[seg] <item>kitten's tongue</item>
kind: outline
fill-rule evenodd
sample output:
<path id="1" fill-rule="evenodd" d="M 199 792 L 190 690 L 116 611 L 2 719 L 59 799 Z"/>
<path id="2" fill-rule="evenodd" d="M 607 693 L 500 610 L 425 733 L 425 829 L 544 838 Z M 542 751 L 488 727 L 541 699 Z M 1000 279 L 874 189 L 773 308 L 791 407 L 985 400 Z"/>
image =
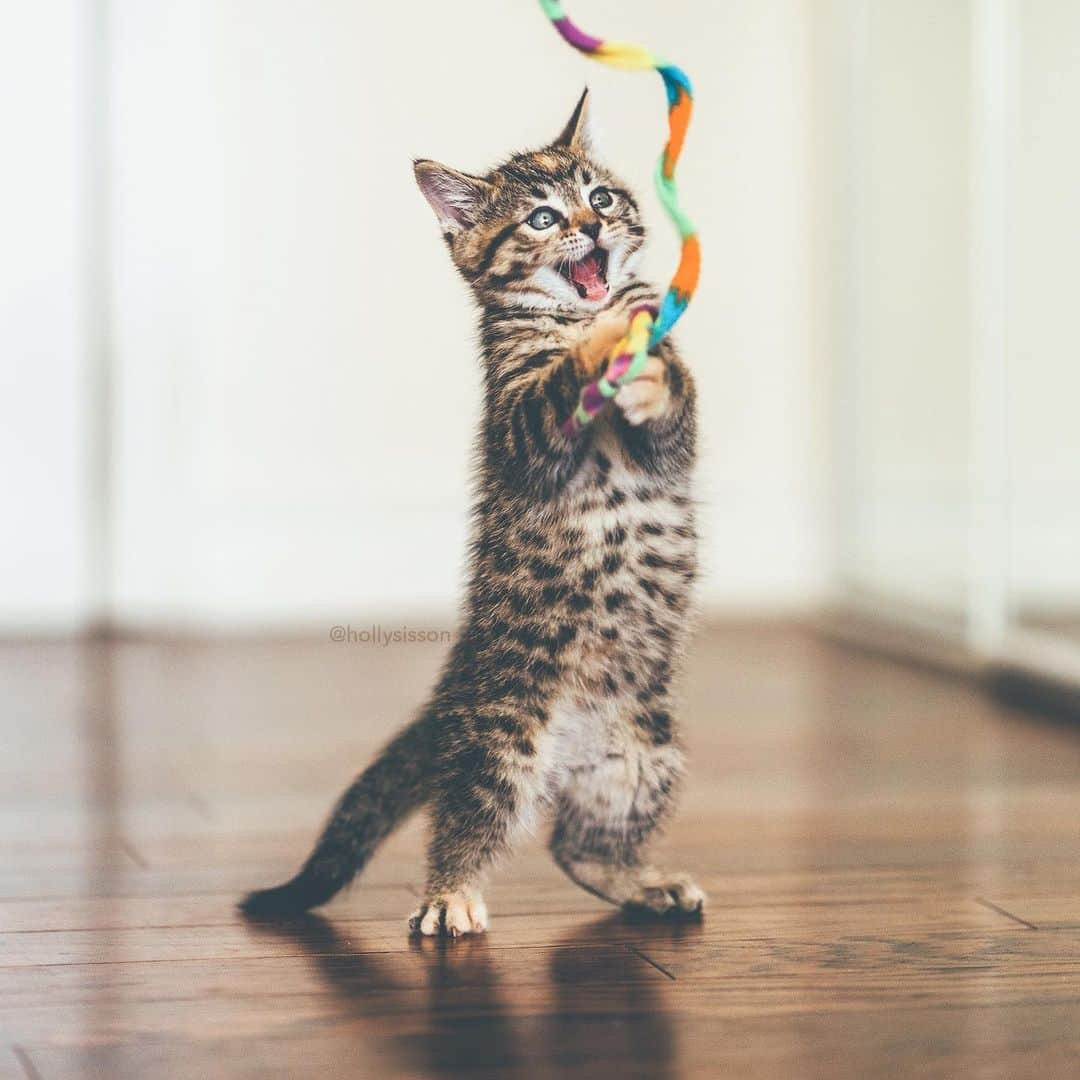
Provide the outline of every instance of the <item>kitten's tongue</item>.
<path id="1" fill-rule="evenodd" d="M 583 290 L 585 297 L 593 301 L 603 299 L 607 296 L 608 287 L 601 274 L 600 262 L 594 251 L 570 267 L 570 276 L 572 281 Z"/>

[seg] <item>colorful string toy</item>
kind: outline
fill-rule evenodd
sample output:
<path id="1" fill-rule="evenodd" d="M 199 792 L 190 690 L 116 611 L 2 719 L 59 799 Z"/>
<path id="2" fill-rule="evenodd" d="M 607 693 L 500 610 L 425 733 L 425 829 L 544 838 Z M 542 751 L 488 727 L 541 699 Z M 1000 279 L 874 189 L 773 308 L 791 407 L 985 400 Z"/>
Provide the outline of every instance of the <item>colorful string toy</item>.
<path id="1" fill-rule="evenodd" d="M 644 307 L 634 309 L 627 334 L 610 352 L 604 376 L 584 388 L 575 412 L 563 426 L 567 437 L 577 435 L 616 393 L 620 385 L 639 374 L 645 364 L 648 353 L 671 329 L 684 312 L 697 286 L 700 269 L 700 246 L 695 228 L 679 204 L 675 173 L 692 113 L 693 97 L 690 80 L 681 69 L 658 58 L 647 49 L 634 44 L 603 41 L 580 30 L 565 14 L 561 0 L 540 0 L 541 7 L 567 43 L 592 58 L 623 70 L 656 70 L 663 80 L 668 100 L 669 136 L 655 170 L 655 186 L 664 208 L 680 235 L 682 242 L 680 261 L 659 310 Z"/>

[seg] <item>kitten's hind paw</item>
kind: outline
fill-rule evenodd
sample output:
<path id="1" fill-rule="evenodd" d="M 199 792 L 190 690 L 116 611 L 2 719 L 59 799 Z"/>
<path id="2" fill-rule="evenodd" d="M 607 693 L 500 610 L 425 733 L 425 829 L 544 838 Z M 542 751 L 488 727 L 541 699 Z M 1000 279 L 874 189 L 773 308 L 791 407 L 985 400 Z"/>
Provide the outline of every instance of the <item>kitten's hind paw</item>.
<path id="1" fill-rule="evenodd" d="M 642 880 L 636 894 L 623 901 L 623 907 L 629 913 L 684 917 L 700 917 L 703 913 L 706 901 L 706 894 L 688 875 L 658 873 Z"/>
<path id="2" fill-rule="evenodd" d="M 428 899 L 409 918 L 408 924 L 410 932 L 428 936 L 443 936 L 455 938 L 470 933 L 477 934 L 486 931 L 488 923 L 488 913 L 483 900 L 477 892 L 456 891 L 435 896 Z"/>

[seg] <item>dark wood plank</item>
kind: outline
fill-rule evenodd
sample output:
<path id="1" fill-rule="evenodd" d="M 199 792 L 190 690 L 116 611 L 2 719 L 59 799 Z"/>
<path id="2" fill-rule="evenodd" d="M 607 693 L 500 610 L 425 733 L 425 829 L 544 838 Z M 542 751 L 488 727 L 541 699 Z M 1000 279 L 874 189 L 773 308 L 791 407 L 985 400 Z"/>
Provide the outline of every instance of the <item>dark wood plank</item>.
<path id="1" fill-rule="evenodd" d="M 1072 1075 L 1080 1046 L 1080 737 L 989 704 L 964 684 L 830 646 L 798 628 L 748 625 L 702 631 L 689 666 L 684 723 L 693 761 L 684 806 L 657 855 L 699 875 L 712 900 L 701 924 L 628 922 L 565 880 L 537 840 L 502 867 L 487 894 L 494 921 L 487 941 L 410 942 L 403 929 L 423 873 L 423 822 L 395 835 L 356 888 L 314 917 L 281 928 L 246 924 L 233 909 L 242 890 L 283 877 L 301 860 L 336 792 L 416 706 L 441 657 L 436 645 L 378 651 L 311 641 L 44 643 L 0 647 L 0 847 L 0 1075 L 155 1077 L 351 1075 L 376 1076 L 931 1076 L 1042 1077 Z"/>

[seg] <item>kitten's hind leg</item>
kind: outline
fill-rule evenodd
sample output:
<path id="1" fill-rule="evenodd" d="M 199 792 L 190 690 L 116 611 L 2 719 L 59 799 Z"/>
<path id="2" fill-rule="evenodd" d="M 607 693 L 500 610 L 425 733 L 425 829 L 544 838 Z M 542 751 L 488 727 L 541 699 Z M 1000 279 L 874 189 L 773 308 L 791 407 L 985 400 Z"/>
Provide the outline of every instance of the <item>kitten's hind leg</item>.
<path id="1" fill-rule="evenodd" d="M 626 908 L 661 915 L 699 915 L 705 907 L 705 894 L 688 874 L 663 870 L 647 863 L 642 852 L 654 831 L 673 806 L 674 787 L 681 772 L 681 755 L 671 744 L 660 747 L 628 746 L 625 754 L 613 754 L 600 761 L 575 768 L 561 793 L 550 848 L 557 863 L 572 880 L 596 896 Z"/>
<path id="2" fill-rule="evenodd" d="M 434 796 L 429 805 L 432 831 L 429 847 L 429 869 L 424 901 L 409 919 L 409 930 L 425 935 L 454 937 L 486 931 L 488 916 L 479 888 L 485 872 L 497 857 L 509 850 L 520 831 L 528 828 L 541 806 L 545 796 L 543 740 L 539 722 L 524 709 L 504 703 L 496 709 L 480 708 L 467 727 L 455 733 L 456 740 L 446 753 Z"/>
<path id="3" fill-rule="evenodd" d="M 647 912 L 658 915 L 698 915 L 703 912 L 706 900 L 705 893 L 688 874 L 670 871 L 645 864 L 605 862 L 586 852 L 568 852 L 561 850 L 555 853 L 558 863 L 571 879 L 593 895 L 631 911 Z"/>

